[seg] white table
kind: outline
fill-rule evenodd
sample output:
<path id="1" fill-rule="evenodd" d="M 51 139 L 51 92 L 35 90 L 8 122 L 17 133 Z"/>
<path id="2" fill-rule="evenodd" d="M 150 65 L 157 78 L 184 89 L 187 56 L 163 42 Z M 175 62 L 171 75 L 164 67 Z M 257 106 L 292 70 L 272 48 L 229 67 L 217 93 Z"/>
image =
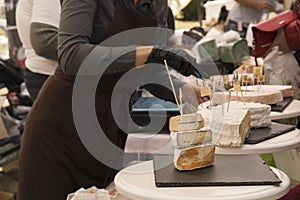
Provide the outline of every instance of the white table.
<path id="1" fill-rule="evenodd" d="M 300 116 L 300 101 L 298 100 L 293 100 L 286 108 L 283 112 L 271 112 L 270 116 L 271 118 L 271 120 L 275 120 L 289 118 Z"/>
<path id="2" fill-rule="evenodd" d="M 216 154 L 259 154 L 279 152 L 285 151 L 300 147 L 300 132 L 299 128 L 289 132 L 256 144 L 245 144 L 239 148 L 228 148 L 216 147 Z M 147 138 L 143 137 L 139 134 L 129 135 L 125 149 L 125 152 L 130 153 L 142 153 L 165 154 L 173 154 L 174 150 L 170 140 L 170 136 L 166 134 L 158 134 Z"/>
<path id="3" fill-rule="evenodd" d="M 117 174 L 114 181 L 117 191 L 128 198 L 135 200 L 179 200 L 239 200 L 243 199 L 252 200 L 272 200 L 277 199 L 283 196 L 289 191 L 290 181 L 287 175 L 281 171 L 275 168 L 271 168 L 282 182 L 279 186 L 270 185 L 258 186 L 222 186 L 214 187 L 216 186 L 204 187 L 172 187 L 156 188 L 154 180 L 153 165 L 152 161 L 149 161 L 133 165 L 124 169 Z"/>
<path id="4" fill-rule="evenodd" d="M 272 153 L 285 151 L 300 147 L 300 129 L 296 129 L 292 131 L 284 134 L 256 144 L 244 144 L 242 147 L 238 148 L 227 148 L 217 147 L 216 150 L 216 154 L 231 154 L 229 155 L 238 154 L 257 154 Z"/>

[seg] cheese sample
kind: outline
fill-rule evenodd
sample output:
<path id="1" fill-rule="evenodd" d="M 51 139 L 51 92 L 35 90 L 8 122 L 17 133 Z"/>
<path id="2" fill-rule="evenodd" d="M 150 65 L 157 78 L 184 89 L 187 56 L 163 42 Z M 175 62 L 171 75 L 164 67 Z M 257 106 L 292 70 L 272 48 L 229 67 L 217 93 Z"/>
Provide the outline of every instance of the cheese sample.
<path id="1" fill-rule="evenodd" d="M 244 86 L 243 85 L 242 90 L 253 91 L 257 91 L 257 89 L 262 92 L 279 91 L 281 92 L 283 97 L 284 97 L 294 96 L 294 93 L 293 86 L 289 85 L 258 85 L 260 86 L 254 85 L 250 85 L 252 86 Z"/>
<path id="2" fill-rule="evenodd" d="M 240 92 L 237 93 L 233 91 L 231 93 L 231 101 L 241 101 L 258 103 L 267 104 L 275 104 L 280 102 L 283 101 L 283 96 L 281 91 L 243 91 L 243 99 Z M 229 101 L 229 92 L 215 92 L 214 95 L 213 100 L 215 104 L 221 104 L 225 102 Z"/>
<path id="3" fill-rule="evenodd" d="M 237 101 L 231 101 L 229 105 L 229 113 L 231 110 L 235 110 L 242 109 L 246 110 L 248 109 L 250 113 L 250 124 L 251 128 L 256 128 L 267 127 L 271 126 L 271 120 L 270 116 L 271 110 L 271 106 L 266 104 L 254 103 L 251 102 L 245 103 Z M 199 106 L 198 109 L 199 112 L 201 112 L 201 110 L 206 109 L 206 110 L 208 109 L 201 106 Z M 227 110 L 228 104 L 229 103 L 224 103 L 223 105 L 225 110 Z M 222 109 L 220 104 L 219 106 L 218 104 L 218 109 Z"/>
<path id="4" fill-rule="evenodd" d="M 198 145 L 212 141 L 212 133 L 210 129 L 202 128 L 204 129 L 188 131 L 174 132 L 170 133 L 173 146 L 177 148 L 182 148 L 194 145 Z"/>
<path id="5" fill-rule="evenodd" d="M 212 165 L 214 161 L 215 151 L 215 146 L 211 144 L 207 144 L 207 145 L 194 146 L 189 148 L 179 149 L 180 148 L 175 148 L 174 157 L 174 162 L 173 162 L 176 169 L 181 170 L 179 171 L 193 170 L 210 166 Z"/>
<path id="6" fill-rule="evenodd" d="M 203 118 L 202 118 L 201 114 L 196 114 L 196 113 L 194 114 L 188 114 L 175 116 L 170 118 L 169 123 L 169 128 L 170 132 L 174 132 L 192 130 L 196 130 L 202 128 L 203 128 L 204 124 Z"/>
<path id="7" fill-rule="evenodd" d="M 248 109 L 234 110 L 230 110 L 228 113 L 225 108 L 223 112 L 221 107 L 214 107 L 212 111 L 206 110 L 200 111 L 204 119 L 205 123 L 205 127 L 212 129 L 212 142 L 218 146 L 225 147 L 240 147 L 244 144 L 245 138 L 247 138 L 250 132 L 250 113 Z"/>

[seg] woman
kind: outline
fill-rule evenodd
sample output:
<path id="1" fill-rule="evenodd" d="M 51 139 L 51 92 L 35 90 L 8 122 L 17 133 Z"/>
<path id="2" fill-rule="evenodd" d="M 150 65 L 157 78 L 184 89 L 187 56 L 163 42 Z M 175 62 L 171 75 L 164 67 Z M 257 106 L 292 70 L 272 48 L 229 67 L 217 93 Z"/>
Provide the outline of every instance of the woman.
<path id="1" fill-rule="evenodd" d="M 216 24 L 210 29 L 206 35 L 207 38 L 218 39 L 224 32 L 224 26 L 227 20 L 228 13 L 228 9 L 227 11 L 226 6 L 222 6 L 218 20 L 217 24 Z"/>
<path id="2" fill-rule="evenodd" d="M 57 60 L 57 40 L 60 11 L 60 5 L 59 1 L 50 2 L 46 0 L 20 0 L 17 5 L 16 14 L 16 23 L 19 36 L 25 49 L 26 61 L 26 69 L 24 75 L 25 83 L 30 95 L 31 99 L 35 100 L 39 91 L 49 75 L 53 75 L 58 65 Z"/>
<path id="3" fill-rule="evenodd" d="M 235 0 L 236 2 L 232 8 L 229 12 L 228 17 L 228 25 L 226 25 L 226 31 L 229 30 L 234 30 L 239 32 L 241 37 L 245 39 L 246 35 L 247 29 L 250 23 L 258 23 L 264 12 L 266 11 L 268 12 L 274 10 L 276 0 L 272 1 L 266 0 Z"/>
<path id="4" fill-rule="evenodd" d="M 125 85 L 120 85 L 121 89 L 115 93 L 118 98 L 112 98 L 114 87 L 122 76 L 131 69 L 136 69 L 140 75 L 125 81 L 129 85 L 133 80 L 152 79 L 156 77 L 168 84 L 168 78 L 164 65 L 154 66 L 146 66 L 141 69 L 153 68 L 156 73 L 148 74 L 140 73 L 139 68 L 134 67 L 148 63 L 164 63 L 165 59 L 169 65 L 186 76 L 195 72 L 193 65 L 196 61 L 184 51 L 179 49 L 155 48 L 151 46 L 137 46 L 113 47 L 110 42 L 101 44 L 106 39 L 126 30 L 143 27 L 166 27 L 167 1 L 95 0 L 62 0 L 60 27 L 58 41 L 58 57 L 59 67 L 53 76 L 47 80 L 36 101 L 27 119 L 22 144 L 20 159 L 20 172 L 18 190 L 18 200 L 33 200 L 37 199 L 50 200 L 65 200 L 68 193 L 72 193 L 82 187 L 86 188 L 94 185 L 99 188 L 103 188 L 113 181 L 114 176 L 122 163 L 122 154 L 118 154 L 114 148 L 109 148 L 107 138 L 119 150 L 124 149 L 127 135 L 117 124 L 113 115 L 113 109 L 120 108 L 118 111 L 129 109 L 130 105 L 124 101 L 123 90 L 129 89 Z M 83 114 L 90 105 L 83 102 L 90 97 L 83 94 L 91 89 L 88 84 L 100 78 L 99 71 L 105 70 L 106 64 L 111 62 L 113 55 L 122 55 L 111 64 L 102 76 L 98 84 L 92 101 L 98 122 L 106 137 L 99 141 L 100 154 L 106 162 L 99 160 L 97 156 L 91 154 L 92 148 L 84 145 L 86 139 L 91 143 L 95 142 L 91 137 L 83 138 L 95 131 L 98 126 L 88 126 L 82 131 L 78 124 L 84 123 L 88 125 L 93 119 L 94 113 Z M 160 85 L 148 83 L 147 88 L 154 94 L 162 98 L 174 100 L 172 93 Z M 174 79 L 174 85 L 177 92 L 182 86 L 186 99 L 190 96 L 188 88 L 196 91 L 199 102 L 207 99 L 202 99 L 198 88 L 194 88 L 184 83 Z M 77 80 L 85 80 L 82 89 L 78 90 Z M 87 117 L 76 122 L 78 109 L 82 111 L 78 114 Z M 81 69 L 86 67 L 97 70 Z M 122 42 L 126 43 L 126 38 L 122 38 Z M 122 118 L 122 112 L 116 118 Z M 79 94 L 82 99 L 74 97 Z M 151 32 L 149 36 L 157 34 Z M 97 143 L 94 149 L 98 148 Z M 94 65 L 89 65 L 90 61 Z"/>

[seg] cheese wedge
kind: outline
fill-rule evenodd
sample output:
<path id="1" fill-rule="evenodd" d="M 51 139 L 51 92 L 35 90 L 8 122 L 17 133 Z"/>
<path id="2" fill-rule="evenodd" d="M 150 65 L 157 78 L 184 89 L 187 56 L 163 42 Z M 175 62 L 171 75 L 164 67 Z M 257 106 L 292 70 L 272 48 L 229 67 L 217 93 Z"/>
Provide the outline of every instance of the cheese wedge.
<path id="1" fill-rule="evenodd" d="M 210 166 L 213 164 L 215 155 L 215 146 L 211 144 L 206 145 L 194 146 L 193 147 L 181 149 L 176 148 L 174 154 L 174 162 L 173 162 L 176 169 L 181 171 L 192 170 L 198 169 Z"/>
<path id="2" fill-rule="evenodd" d="M 234 109 L 229 112 L 225 110 L 222 115 L 222 109 L 218 107 L 216 109 L 214 106 L 213 111 L 207 110 L 200 111 L 205 121 L 205 127 L 212 129 L 212 142 L 218 146 L 225 147 L 240 147 L 244 144 L 245 138 L 247 138 L 250 132 L 250 113 L 248 109 L 234 110 Z"/>
<path id="3" fill-rule="evenodd" d="M 184 114 L 186 115 L 181 115 L 175 116 L 170 118 L 169 123 L 169 128 L 170 132 L 174 132 L 191 130 L 195 130 L 203 128 L 204 124 L 203 118 L 202 118 L 201 114 Z"/>

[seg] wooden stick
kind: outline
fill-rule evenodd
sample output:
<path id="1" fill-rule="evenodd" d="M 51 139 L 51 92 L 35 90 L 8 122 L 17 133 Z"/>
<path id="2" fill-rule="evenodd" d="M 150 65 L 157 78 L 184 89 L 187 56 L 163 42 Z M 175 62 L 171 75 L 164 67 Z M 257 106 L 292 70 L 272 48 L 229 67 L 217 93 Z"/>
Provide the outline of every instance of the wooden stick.
<path id="1" fill-rule="evenodd" d="M 256 56 L 255 58 L 255 63 L 257 67 L 258 65 L 258 61 Z"/>
<path id="2" fill-rule="evenodd" d="M 182 90 L 183 89 L 179 88 L 179 95 L 180 107 L 181 110 L 180 111 L 181 116 L 183 114 L 183 110 L 182 103 L 183 105 L 182 101 L 183 97 Z"/>
<path id="3" fill-rule="evenodd" d="M 177 96 L 175 90 L 172 79 L 171 80 L 171 76 L 168 68 L 167 62 L 165 59 L 164 61 L 168 76 L 172 89 L 173 94 L 177 105 L 179 110 L 179 112 L 181 112 L 181 106 L 179 105 Z M 184 113 L 179 113 L 182 115 Z"/>
<path id="4" fill-rule="evenodd" d="M 211 88 L 209 88 L 209 91 L 210 95 L 209 93 L 210 103 L 210 111 L 212 111 L 212 97 L 211 93 L 212 95 Z"/>
<path id="5" fill-rule="evenodd" d="M 228 101 L 227 112 L 229 112 L 229 107 L 231 99 L 231 90 L 229 90 L 229 95 L 228 99 L 229 97 Z"/>
<path id="6" fill-rule="evenodd" d="M 243 101 L 244 105 L 246 105 L 244 97 L 242 91 L 241 91 L 242 103 Z"/>

